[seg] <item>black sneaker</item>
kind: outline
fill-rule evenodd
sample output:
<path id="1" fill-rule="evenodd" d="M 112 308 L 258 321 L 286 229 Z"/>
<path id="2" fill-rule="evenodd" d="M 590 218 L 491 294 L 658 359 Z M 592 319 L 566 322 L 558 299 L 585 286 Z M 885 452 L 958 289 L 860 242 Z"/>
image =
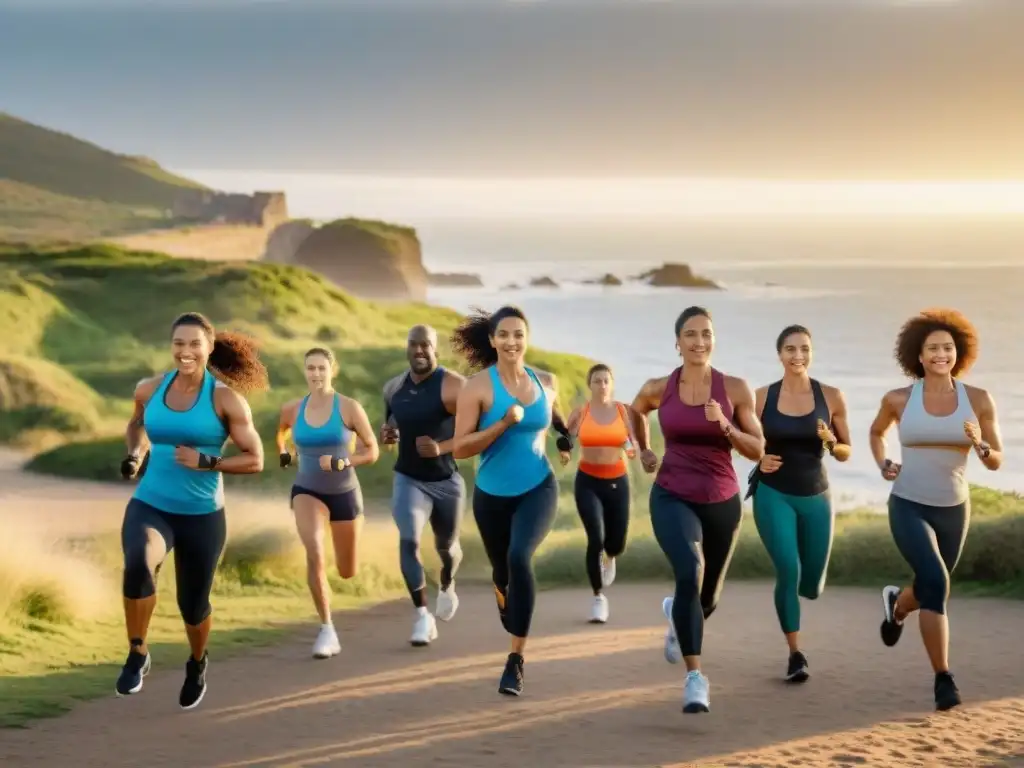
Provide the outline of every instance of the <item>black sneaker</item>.
<path id="1" fill-rule="evenodd" d="M 143 654 L 132 648 L 129 653 L 116 683 L 115 691 L 118 696 L 126 696 L 137 693 L 143 689 L 143 679 L 151 669 L 151 658 L 148 653 Z"/>
<path id="2" fill-rule="evenodd" d="M 206 673 L 208 666 L 208 652 L 204 652 L 201 662 L 190 656 L 186 664 L 186 677 L 180 692 L 179 703 L 182 709 L 191 709 L 197 706 L 202 700 L 206 691 Z"/>
<path id="3" fill-rule="evenodd" d="M 785 681 L 792 683 L 801 683 L 806 682 L 810 675 L 807 660 L 803 653 L 799 651 L 790 653 Z"/>
<path id="4" fill-rule="evenodd" d="M 895 611 L 898 598 L 901 591 L 899 587 L 890 585 L 885 587 L 882 592 L 884 618 L 880 628 L 881 637 L 884 644 L 890 647 L 895 646 L 900 639 L 903 629 L 903 622 L 894 620 Z"/>
<path id="5" fill-rule="evenodd" d="M 524 679 L 523 672 L 523 657 L 515 653 L 510 653 L 507 660 L 501 680 L 499 684 L 499 693 L 507 695 L 519 696 L 522 692 Z"/>
<path id="6" fill-rule="evenodd" d="M 937 673 L 935 677 L 934 690 L 936 709 L 939 711 L 945 711 L 953 708 L 961 704 L 961 696 L 952 676 L 949 672 Z"/>

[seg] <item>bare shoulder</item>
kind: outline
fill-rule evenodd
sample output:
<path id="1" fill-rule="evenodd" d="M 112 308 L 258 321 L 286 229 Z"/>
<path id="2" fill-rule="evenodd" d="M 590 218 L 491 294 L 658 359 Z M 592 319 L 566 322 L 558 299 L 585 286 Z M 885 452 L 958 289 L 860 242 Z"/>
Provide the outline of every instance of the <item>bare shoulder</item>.
<path id="1" fill-rule="evenodd" d="M 753 390 L 747 380 L 741 377 L 724 374 L 724 384 L 728 395 L 733 402 L 754 402 L 754 396 Z"/>
<path id="2" fill-rule="evenodd" d="M 993 409 L 995 404 L 992 396 L 986 389 L 970 385 L 963 384 L 968 395 L 972 408 L 976 411 L 983 411 Z"/>
<path id="3" fill-rule="evenodd" d="M 162 374 L 140 379 L 137 383 L 134 390 L 134 399 L 144 404 L 151 398 L 163 380 L 166 374 Z"/>
<path id="4" fill-rule="evenodd" d="M 906 405 L 913 387 L 909 385 L 893 389 L 886 392 L 882 399 L 884 404 L 901 410 Z"/>
<path id="5" fill-rule="evenodd" d="M 553 390 L 558 388 L 558 380 L 554 373 L 530 366 L 543 386 Z"/>
<path id="6" fill-rule="evenodd" d="M 218 381 L 214 389 L 214 402 L 216 407 L 226 415 L 232 418 L 246 417 L 251 415 L 251 409 L 245 397 L 238 392 L 226 385 Z"/>
<path id="7" fill-rule="evenodd" d="M 295 398 L 287 401 L 282 404 L 280 411 L 282 415 L 293 416 L 296 414 L 303 398 Z"/>
<path id="8" fill-rule="evenodd" d="M 830 410 L 834 411 L 840 408 L 845 408 L 846 403 L 845 396 L 841 389 L 835 386 L 829 385 L 819 382 L 823 393 L 829 406 Z"/>
<path id="9" fill-rule="evenodd" d="M 343 413 L 352 413 L 364 410 L 363 406 L 357 399 L 344 395 L 339 394 L 339 407 Z"/>
<path id="10" fill-rule="evenodd" d="M 664 376 L 647 379 L 641 387 L 640 392 L 640 396 L 653 397 L 655 396 L 660 397 L 668 385 L 671 376 Z"/>
<path id="11" fill-rule="evenodd" d="M 465 376 L 459 372 L 451 369 L 446 368 L 444 372 L 444 379 L 445 383 L 450 382 L 456 382 L 463 385 L 467 380 Z"/>
<path id="12" fill-rule="evenodd" d="M 475 396 L 479 396 L 490 391 L 492 386 L 490 378 L 489 369 L 485 369 L 473 374 L 466 379 L 465 386 L 463 392 Z"/>

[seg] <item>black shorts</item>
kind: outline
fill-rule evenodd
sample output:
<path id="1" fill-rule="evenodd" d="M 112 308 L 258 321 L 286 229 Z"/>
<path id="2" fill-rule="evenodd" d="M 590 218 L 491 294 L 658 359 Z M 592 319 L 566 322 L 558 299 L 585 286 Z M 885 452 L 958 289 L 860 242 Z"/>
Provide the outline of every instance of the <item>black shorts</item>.
<path id="1" fill-rule="evenodd" d="M 356 520 L 363 512 L 363 501 L 361 487 L 358 486 L 346 492 L 335 494 L 325 494 L 310 490 L 294 484 L 291 490 L 290 503 L 294 509 L 293 500 L 298 495 L 304 495 L 312 497 L 321 502 L 328 509 L 330 522 L 346 522 Z"/>

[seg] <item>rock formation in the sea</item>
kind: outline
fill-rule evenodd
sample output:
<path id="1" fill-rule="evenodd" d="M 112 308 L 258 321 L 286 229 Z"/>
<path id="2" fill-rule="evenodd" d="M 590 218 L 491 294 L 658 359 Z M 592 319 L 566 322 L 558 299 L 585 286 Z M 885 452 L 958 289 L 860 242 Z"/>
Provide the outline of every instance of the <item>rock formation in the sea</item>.
<path id="1" fill-rule="evenodd" d="M 664 263 L 661 267 L 655 268 L 638 275 L 635 279 L 656 287 L 678 287 L 722 289 L 715 281 L 695 274 L 689 265 L 681 263 Z"/>
<path id="2" fill-rule="evenodd" d="M 293 264 L 295 255 L 300 245 L 317 229 L 311 220 L 297 219 L 285 222 L 272 230 L 267 239 L 262 259 L 270 262 L 286 264 Z"/>
<path id="3" fill-rule="evenodd" d="M 414 229 L 382 222 L 348 218 L 328 223 L 314 230 L 300 243 L 291 262 L 319 273 L 354 295 L 372 299 L 425 301 L 428 275 L 423 265 L 420 242 Z"/>
<path id="4" fill-rule="evenodd" d="M 529 283 L 531 287 L 557 288 L 558 284 L 550 276 L 543 276 L 532 279 Z"/>
<path id="5" fill-rule="evenodd" d="M 519 290 L 520 286 L 515 283 L 509 283 L 503 286 L 502 286 L 501 290 L 505 291 L 506 290 Z"/>
<path id="6" fill-rule="evenodd" d="M 481 278 L 478 274 L 464 273 L 428 273 L 427 277 L 429 285 L 435 286 L 454 287 L 482 287 L 483 283 Z"/>
<path id="7" fill-rule="evenodd" d="M 585 283 L 606 286 L 620 286 L 624 283 L 620 278 L 615 275 L 610 273 L 606 273 L 601 277 L 584 281 Z"/>

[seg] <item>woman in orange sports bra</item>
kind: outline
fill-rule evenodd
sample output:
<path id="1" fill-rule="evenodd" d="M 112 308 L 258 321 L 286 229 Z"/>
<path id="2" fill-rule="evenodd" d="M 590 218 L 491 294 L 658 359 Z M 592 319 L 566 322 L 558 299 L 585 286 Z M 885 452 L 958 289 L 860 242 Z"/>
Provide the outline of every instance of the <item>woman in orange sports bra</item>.
<path id="1" fill-rule="evenodd" d="M 626 406 L 613 400 L 613 377 L 610 368 L 602 363 L 590 368 L 587 378 L 591 393 L 590 401 L 572 411 L 567 425 L 582 450 L 575 480 L 575 497 L 578 511 L 587 535 L 586 568 L 594 594 L 590 623 L 606 623 L 610 609 L 602 588 L 612 585 L 616 574 L 615 560 L 625 549 L 630 513 L 630 487 L 625 456 L 635 457 L 635 439 L 631 420 Z"/>

